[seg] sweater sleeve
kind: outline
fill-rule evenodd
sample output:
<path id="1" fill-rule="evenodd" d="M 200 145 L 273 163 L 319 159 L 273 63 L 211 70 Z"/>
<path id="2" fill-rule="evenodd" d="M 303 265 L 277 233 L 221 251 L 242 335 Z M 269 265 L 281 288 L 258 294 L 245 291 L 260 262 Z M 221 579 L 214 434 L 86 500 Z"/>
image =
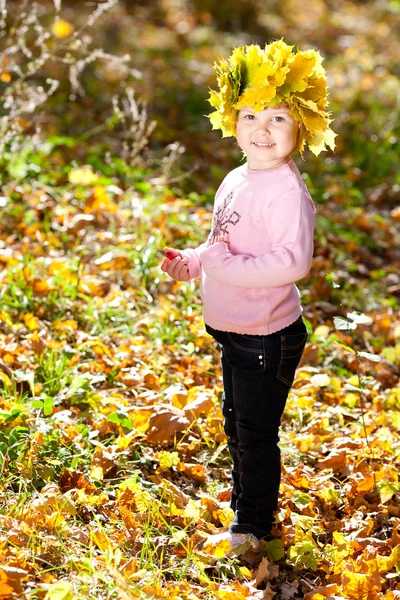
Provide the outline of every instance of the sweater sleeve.
<path id="1" fill-rule="evenodd" d="M 187 259 L 190 279 L 197 279 L 201 277 L 202 271 L 202 263 L 200 257 L 201 252 L 205 249 L 207 244 L 203 242 L 198 248 L 194 249 L 186 249 L 179 252 L 183 257 Z"/>
<path id="2" fill-rule="evenodd" d="M 271 252 L 255 257 L 248 255 L 233 255 L 228 249 L 225 243 L 220 242 L 202 250 L 201 255 L 202 266 L 207 276 L 221 283 L 241 287 L 266 288 L 280 286 L 296 282 L 308 274 L 311 266 L 313 251 L 314 210 L 311 200 L 298 186 L 271 201 L 266 213 L 266 225 L 271 242 Z"/>
<path id="3" fill-rule="evenodd" d="M 201 256 L 203 252 L 208 246 L 208 241 L 198 247 L 194 249 L 189 249 L 181 250 L 180 253 L 183 257 L 187 259 L 190 279 L 196 279 L 201 278 L 202 274 L 202 265 Z M 225 188 L 226 181 L 228 177 L 228 175 L 222 182 L 217 190 L 215 197 L 215 201 L 216 201 Z"/>

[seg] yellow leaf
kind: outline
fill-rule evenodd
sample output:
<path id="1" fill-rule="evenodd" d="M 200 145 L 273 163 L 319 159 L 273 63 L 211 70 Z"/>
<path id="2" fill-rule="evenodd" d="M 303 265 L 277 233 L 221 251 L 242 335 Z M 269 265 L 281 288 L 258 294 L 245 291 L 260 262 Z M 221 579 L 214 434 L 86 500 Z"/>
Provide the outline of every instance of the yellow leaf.
<path id="1" fill-rule="evenodd" d="M 49 293 L 47 292 L 53 291 L 57 289 L 55 286 L 49 284 L 47 280 L 34 279 L 32 282 L 32 286 L 34 294 L 41 297 L 45 296 Z"/>
<path id="2" fill-rule="evenodd" d="M 321 387 L 319 388 L 325 387 L 330 385 L 331 379 L 328 374 L 324 374 L 320 373 L 322 374 L 317 374 L 311 377 L 311 378 L 310 382 L 317 387 Z"/>
<path id="3" fill-rule="evenodd" d="M 230 525 L 232 522 L 234 518 L 234 513 L 232 509 L 228 507 L 223 508 L 217 511 L 217 515 L 221 524 L 221 525 L 225 527 Z"/>
<path id="4" fill-rule="evenodd" d="M 386 503 L 387 502 L 391 499 L 393 495 L 397 493 L 398 489 L 398 485 L 394 483 L 389 482 L 386 482 L 380 487 L 379 491 L 382 504 Z"/>
<path id="5" fill-rule="evenodd" d="M 72 24 L 62 19 L 58 19 L 58 20 L 54 22 L 51 29 L 54 36 L 60 39 L 63 39 L 70 36 L 74 32 L 74 28 Z"/>
<path id="6" fill-rule="evenodd" d="M 22 315 L 22 319 L 30 331 L 33 331 L 39 329 L 39 326 L 37 318 L 31 313 L 27 313 L 27 314 Z"/>
<path id="7" fill-rule="evenodd" d="M 137 431 L 144 432 L 148 430 L 149 424 L 153 411 L 152 407 L 133 407 L 129 412 L 129 417 L 131 420 L 133 429 Z"/>
<path id="8" fill-rule="evenodd" d="M 319 337 L 326 339 L 329 335 L 330 333 L 330 329 L 328 326 L 324 325 L 317 326 L 313 333 L 314 336 Z"/>
<path id="9" fill-rule="evenodd" d="M 131 263 L 130 259 L 126 256 L 121 254 L 116 254 L 112 252 L 108 252 L 95 261 L 95 265 L 99 267 L 100 270 L 114 270 L 126 269 L 130 267 Z"/>
<path id="10" fill-rule="evenodd" d="M 194 500 L 190 500 L 186 506 L 183 512 L 183 516 L 193 521 L 198 521 L 200 517 L 200 511 L 199 507 Z"/>
<path id="11" fill-rule="evenodd" d="M 78 288 L 80 292 L 87 294 L 91 296 L 98 296 L 103 297 L 107 295 L 111 288 L 111 286 L 109 282 L 99 277 L 91 276 L 84 276 L 80 281 L 79 288 Z"/>
<path id="12" fill-rule="evenodd" d="M 102 481 L 104 477 L 104 472 L 102 467 L 100 466 L 92 466 L 90 471 L 90 475 L 92 479 L 98 481 Z"/>
<path id="13" fill-rule="evenodd" d="M 58 331 L 62 331 L 71 332 L 78 329 L 78 325 L 76 321 L 71 319 L 66 319 L 68 320 L 56 320 L 53 325 L 54 330 Z"/>
<path id="14" fill-rule="evenodd" d="M 8 326 L 12 326 L 12 320 L 8 313 L 4 312 L 5 311 L 0 311 L 0 321 L 2 321 L 8 325 Z"/>
<path id="15" fill-rule="evenodd" d="M 180 460 L 178 452 L 174 452 L 160 451 L 158 454 L 159 465 L 162 470 L 167 470 L 174 466 L 176 466 L 179 464 Z"/>
<path id="16" fill-rule="evenodd" d="M 102 532 L 101 531 L 92 529 L 90 533 L 91 533 L 91 539 L 101 551 L 104 551 L 112 548 L 112 544 L 108 537 Z"/>
<path id="17" fill-rule="evenodd" d="M 326 600 L 327 597 L 332 597 L 339 594 L 340 590 L 338 584 L 327 584 L 329 585 L 319 587 L 313 592 L 310 593 L 313 595 L 307 595 L 308 600 Z"/>
<path id="18" fill-rule="evenodd" d="M 219 599 L 217 600 L 246 600 L 246 596 L 243 594 L 235 590 L 224 589 L 220 589 L 215 592 L 215 597 Z"/>
<path id="19" fill-rule="evenodd" d="M 241 575 L 249 579 L 252 577 L 252 573 L 251 572 L 247 567 L 243 566 L 239 568 Z"/>
<path id="20" fill-rule="evenodd" d="M 7 72 L 3 71 L 0 76 L 0 80 L 5 83 L 9 83 L 11 80 L 11 74 Z"/>
<path id="21" fill-rule="evenodd" d="M 102 185 L 95 185 L 93 195 L 86 203 L 85 212 L 94 212 L 101 213 L 105 211 L 112 213 L 116 213 L 118 209 L 118 205 L 114 202 L 112 200 L 105 189 Z"/>
<path id="22" fill-rule="evenodd" d="M 346 568 L 342 573 L 341 576 L 342 589 L 348 599 L 355 600 L 369 600 L 372 592 L 380 591 L 381 587 L 379 579 L 379 574 L 371 573 L 357 573 L 353 572 Z"/>
<path id="23" fill-rule="evenodd" d="M 380 574 L 381 573 L 389 571 L 400 561 L 400 546 L 397 546 L 392 549 L 390 556 L 383 556 L 377 555 L 376 560 L 377 558 L 377 563 Z"/>
<path id="24" fill-rule="evenodd" d="M 129 497 L 133 497 L 134 502 L 136 505 L 137 512 L 142 514 L 147 512 L 151 507 L 155 505 L 156 501 L 149 493 L 141 488 L 140 484 L 133 480 L 127 480 L 121 484 L 120 484 L 119 488 L 123 493 L 119 495 L 119 502 L 125 504 Z M 126 492 L 131 492 L 131 494 L 127 494 Z"/>
<path id="25" fill-rule="evenodd" d="M 216 558 L 221 558 L 225 556 L 231 549 L 230 543 L 228 539 L 222 539 L 215 544 L 214 545 L 211 538 L 208 543 L 204 544 L 203 551 L 207 554 Z"/>
<path id="26" fill-rule="evenodd" d="M 94 173 L 91 167 L 87 166 L 71 170 L 68 175 L 69 181 L 74 184 L 79 185 L 90 185 L 99 178 L 97 174 Z"/>

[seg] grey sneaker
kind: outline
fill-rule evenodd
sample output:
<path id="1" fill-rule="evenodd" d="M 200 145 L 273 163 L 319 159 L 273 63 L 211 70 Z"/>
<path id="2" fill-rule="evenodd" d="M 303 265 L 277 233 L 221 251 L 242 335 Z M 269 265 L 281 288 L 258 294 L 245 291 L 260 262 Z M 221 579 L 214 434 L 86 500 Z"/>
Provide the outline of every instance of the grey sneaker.
<path id="1" fill-rule="evenodd" d="M 255 551 L 259 548 L 259 540 L 251 533 L 234 533 L 227 531 L 222 533 L 211 536 L 208 538 L 205 545 L 209 546 L 210 545 L 215 546 L 225 539 L 230 543 L 230 549 L 226 554 L 227 557 L 235 556 L 239 556 L 246 553 L 247 551 L 251 549 Z"/>

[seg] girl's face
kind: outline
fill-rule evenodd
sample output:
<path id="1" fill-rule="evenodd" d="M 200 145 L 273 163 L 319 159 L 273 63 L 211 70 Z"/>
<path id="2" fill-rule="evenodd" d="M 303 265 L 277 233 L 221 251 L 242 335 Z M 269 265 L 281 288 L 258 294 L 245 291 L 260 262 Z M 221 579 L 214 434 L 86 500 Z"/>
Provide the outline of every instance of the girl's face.
<path id="1" fill-rule="evenodd" d="M 255 113 L 252 108 L 248 107 L 243 108 L 239 111 L 236 126 L 236 136 L 239 147 L 245 152 L 249 168 L 257 170 L 275 168 L 285 163 L 296 145 L 299 126 L 298 122 L 291 116 L 288 108 L 283 104 L 278 107 L 269 107 Z"/>

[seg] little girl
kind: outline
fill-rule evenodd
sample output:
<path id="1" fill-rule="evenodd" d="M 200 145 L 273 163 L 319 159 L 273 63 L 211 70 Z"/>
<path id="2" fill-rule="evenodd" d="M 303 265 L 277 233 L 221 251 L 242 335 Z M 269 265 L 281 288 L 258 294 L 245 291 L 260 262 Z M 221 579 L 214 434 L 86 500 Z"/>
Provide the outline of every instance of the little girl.
<path id="1" fill-rule="evenodd" d="M 333 149 L 335 135 L 330 128 L 325 73 L 319 53 L 313 50 L 296 51 L 281 40 L 267 45 L 264 50 L 257 45 L 243 46 L 235 49 L 229 59 L 215 65 L 220 91 L 211 91 L 210 103 L 216 110 L 209 116 L 214 128 L 220 128 L 224 136 L 235 136 L 248 161 L 227 175 L 216 193 L 212 229 L 207 241 L 196 249 L 176 250 L 168 247 L 161 269 L 174 279 L 184 281 L 202 277 L 201 293 L 204 305 L 203 315 L 206 329 L 221 346 L 222 354 L 224 426 L 233 463 L 231 504 L 236 516 L 225 535 L 233 550 L 250 545 L 257 549 L 260 539 L 269 539 L 277 505 L 281 473 L 280 450 L 278 446 L 280 420 L 307 338 L 296 282 L 306 276 L 310 269 L 313 251 L 314 203 L 291 157 L 295 150 L 302 152 L 306 144 L 317 155 L 327 144 Z"/>

